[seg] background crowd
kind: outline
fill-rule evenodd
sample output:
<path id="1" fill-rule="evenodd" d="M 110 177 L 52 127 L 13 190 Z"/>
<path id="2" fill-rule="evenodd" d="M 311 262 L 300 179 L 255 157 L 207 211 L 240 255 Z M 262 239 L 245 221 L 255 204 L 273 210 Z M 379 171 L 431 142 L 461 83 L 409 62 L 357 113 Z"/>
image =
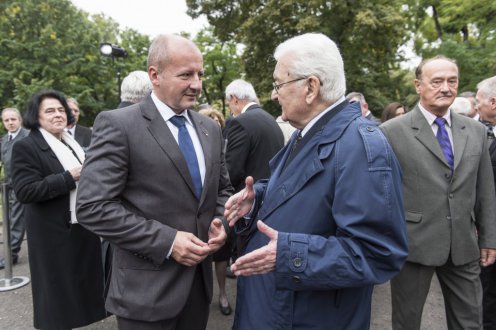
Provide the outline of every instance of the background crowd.
<path id="1" fill-rule="evenodd" d="M 369 327 L 371 296 L 374 285 L 391 280 L 394 329 L 419 329 L 425 301 L 434 272 L 440 281 L 446 308 L 448 329 L 493 329 L 496 325 L 495 296 L 496 222 L 495 185 L 496 147 L 493 130 L 496 123 L 496 76 L 479 81 L 476 92 L 458 93 L 460 77 L 458 63 L 444 55 L 424 59 L 415 70 L 414 88 L 419 99 L 410 111 L 404 100 L 390 100 L 377 118 L 361 92 L 346 93 L 345 67 L 340 51 L 332 39 L 320 33 L 305 33 L 281 42 L 274 51 L 271 99 L 282 107 L 278 118 L 264 110 L 251 82 L 238 78 L 226 86 L 223 99 L 232 114 L 226 119 L 216 105 L 197 107 L 205 74 L 203 53 L 195 43 L 184 37 L 169 34 L 156 37 L 148 48 L 147 71 L 134 71 L 123 80 L 121 103 L 112 110 L 99 113 L 90 129 L 79 124 L 80 103 L 56 90 L 40 90 L 32 95 L 22 117 L 18 109 L 9 106 L 1 112 L 6 134 L 2 139 L 1 153 L 5 179 L 11 186 L 12 262 L 16 264 L 21 243 L 26 229 L 33 291 L 34 327 L 42 329 L 64 329 L 85 326 L 114 313 L 119 329 L 205 329 L 213 290 L 213 260 L 219 289 L 218 306 L 225 316 L 233 312 L 225 290 L 226 275 L 231 271 L 238 279 L 234 329 L 273 328 L 318 328 L 332 323 L 337 329 Z"/>

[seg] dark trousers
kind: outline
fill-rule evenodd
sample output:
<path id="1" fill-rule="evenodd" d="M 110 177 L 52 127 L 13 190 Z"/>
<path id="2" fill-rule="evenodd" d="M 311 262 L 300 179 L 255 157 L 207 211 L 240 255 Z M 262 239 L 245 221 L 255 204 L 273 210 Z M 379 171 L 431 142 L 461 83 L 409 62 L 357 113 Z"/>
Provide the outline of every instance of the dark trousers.
<path id="1" fill-rule="evenodd" d="M 420 329 L 423 308 L 428 294 L 432 278 L 435 272 L 439 280 L 443 295 L 448 329 L 479 330 L 482 326 L 482 289 L 479 277 L 480 269 L 478 260 L 462 265 L 454 266 L 450 258 L 444 265 L 436 267 L 407 262 L 397 276 L 391 280 L 392 312 L 392 330 L 416 330 Z"/>
<path id="2" fill-rule="evenodd" d="M 10 218 L 11 238 L 11 249 L 12 257 L 17 257 L 20 251 L 21 247 L 25 234 L 24 208 L 23 204 L 18 201 L 12 188 L 9 193 Z"/>
<path id="3" fill-rule="evenodd" d="M 185 305 L 183 309 L 178 316 L 172 319 L 165 320 L 154 322 L 150 322 L 128 319 L 117 316 L 118 330 L 202 330 L 206 329 L 209 313 L 209 306 L 210 304 L 207 298 L 203 278 L 200 267 L 197 267 L 192 287 Z"/>
<path id="4" fill-rule="evenodd" d="M 494 264 L 487 267 L 482 267 L 480 276 L 483 290 L 483 324 L 485 330 L 492 330 L 496 329 L 496 265 Z"/>

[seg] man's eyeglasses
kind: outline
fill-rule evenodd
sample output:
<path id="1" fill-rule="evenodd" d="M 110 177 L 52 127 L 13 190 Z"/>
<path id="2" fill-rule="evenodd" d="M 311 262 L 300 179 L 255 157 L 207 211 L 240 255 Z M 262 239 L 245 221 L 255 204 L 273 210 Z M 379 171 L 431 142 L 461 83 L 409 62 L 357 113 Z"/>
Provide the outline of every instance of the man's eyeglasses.
<path id="1" fill-rule="evenodd" d="M 277 85 L 274 81 L 272 84 L 273 88 L 277 94 L 278 92 L 282 86 L 291 83 L 306 79 L 309 77 L 302 77 L 300 78 L 299 78 L 285 82 L 278 84 Z"/>

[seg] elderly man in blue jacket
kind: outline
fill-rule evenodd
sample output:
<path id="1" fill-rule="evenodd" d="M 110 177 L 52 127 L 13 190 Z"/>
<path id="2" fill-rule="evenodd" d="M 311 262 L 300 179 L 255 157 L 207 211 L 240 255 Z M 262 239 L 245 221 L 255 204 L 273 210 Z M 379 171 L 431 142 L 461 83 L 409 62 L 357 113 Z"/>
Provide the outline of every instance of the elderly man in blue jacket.
<path id="1" fill-rule="evenodd" d="M 336 44 L 325 35 L 312 33 L 294 37 L 278 46 L 274 55 L 277 62 L 273 76 L 274 80 L 272 98 L 280 103 L 283 113 L 282 118 L 298 129 L 288 143 L 270 162 L 271 174 L 270 179 L 257 182 L 254 186 L 252 177 L 246 178 L 246 188 L 230 198 L 226 204 L 225 215 L 243 240 L 242 255 L 231 268 L 239 277 L 234 329 L 369 329 L 373 284 L 383 283 L 399 272 L 407 256 L 407 248 L 400 166 L 387 140 L 375 124 L 363 118 L 358 103 L 349 104 L 344 97 L 346 87 L 343 62 Z"/>

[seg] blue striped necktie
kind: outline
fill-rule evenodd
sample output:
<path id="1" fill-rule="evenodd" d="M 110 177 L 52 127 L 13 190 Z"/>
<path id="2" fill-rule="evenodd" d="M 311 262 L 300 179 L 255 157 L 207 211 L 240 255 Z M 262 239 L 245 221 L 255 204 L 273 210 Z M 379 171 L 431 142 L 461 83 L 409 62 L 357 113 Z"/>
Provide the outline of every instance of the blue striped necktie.
<path id="1" fill-rule="evenodd" d="M 178 129 L 178 141 L 179 147 L 186 161 L 195 189 L 196 196 L 199 200 L 201 196 L 202 190 L 202 182 L 199 167 L 198 161 L 194 147 L 191 138 L 185 124 L 186 117 L 182 116 L 173 116 L 170 120 L 171 123 L 175 125 Z"/>
<path id="2" fill-rule="evenodd" d="M 454 158 L 451 144 L 448 133 L 445 127 L 446 121 L 443 117 L 439 117 L 435 119 L 435 123 L 438 125 L 438 129 L 437 134 L 436 136 L 443 153 L 451 169 L 453 170 L 454 166 Z"/>

